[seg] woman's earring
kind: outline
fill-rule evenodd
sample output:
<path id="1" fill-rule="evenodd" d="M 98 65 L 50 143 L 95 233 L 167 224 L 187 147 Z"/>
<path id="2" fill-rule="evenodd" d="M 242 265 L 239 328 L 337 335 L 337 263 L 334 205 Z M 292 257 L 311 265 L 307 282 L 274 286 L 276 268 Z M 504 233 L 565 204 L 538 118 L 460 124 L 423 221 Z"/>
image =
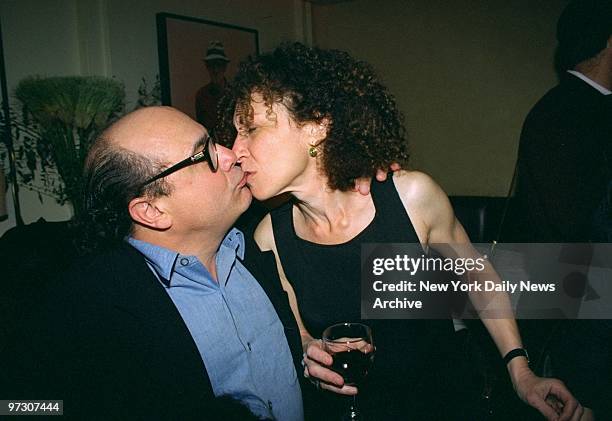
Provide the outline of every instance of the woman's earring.
<path id="1" fill-rule="evenodd" d="M 317 146 L 311 145 L 308 151 L 309 156 L 314 158 L 318 155 L 318 151 L 316 147 Z"/>

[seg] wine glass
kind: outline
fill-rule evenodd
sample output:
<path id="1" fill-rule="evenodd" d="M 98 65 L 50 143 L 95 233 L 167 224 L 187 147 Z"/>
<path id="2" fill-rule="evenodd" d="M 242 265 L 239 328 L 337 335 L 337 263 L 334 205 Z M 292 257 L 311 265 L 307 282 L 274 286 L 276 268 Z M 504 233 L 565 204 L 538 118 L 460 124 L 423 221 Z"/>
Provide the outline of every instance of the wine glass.
<path id="1" fill-rule="evenodd" d="M 346 385 L 355 386 L 359 386 L 365 378 L 373 362 L 375 350 L 374 342 L 372 332 L 370 327 L 364 324 L 358 323 L 340 323 L 327 327 L 322 335 L 322 339 L 324 350 L 332 356 L 333 360 L 330 369 L 341 375 L 344 379 Z M 357 403 L 357 396 L 353 395 L 352 402 L 347 412 L 343 417 L 343 420 L 362 420 L 362 419 Z"/>

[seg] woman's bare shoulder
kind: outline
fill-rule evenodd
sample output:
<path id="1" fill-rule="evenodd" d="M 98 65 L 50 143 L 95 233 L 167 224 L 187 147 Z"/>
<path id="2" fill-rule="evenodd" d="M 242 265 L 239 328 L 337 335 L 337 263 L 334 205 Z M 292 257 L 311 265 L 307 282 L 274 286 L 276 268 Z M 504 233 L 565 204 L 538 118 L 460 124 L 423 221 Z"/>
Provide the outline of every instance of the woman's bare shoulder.
<path id="1" fill-rule="evenodd" d="M 394 182 L 402 202 L 408 213 L 420 239 L 423 243 L 427 243 L 432 239 L 432 235 L 439 231 L 452 232 L 455 219 L 453 210 L 447 195 L 439 185 L 428 175 L 422 172 L 416 171 L 400 171 L 394 177 Z"/>
<path id="2" fill-rule="evenodd" d="M 423 172 L 417 171 L 410 171 L 402 170 L 394 173 L 393 181 L 401 197 L 408 199 L 414 203 L 420 203 L 434 199 L 441 194 L 446 196 L 441 188 L 431 176 Z"/>

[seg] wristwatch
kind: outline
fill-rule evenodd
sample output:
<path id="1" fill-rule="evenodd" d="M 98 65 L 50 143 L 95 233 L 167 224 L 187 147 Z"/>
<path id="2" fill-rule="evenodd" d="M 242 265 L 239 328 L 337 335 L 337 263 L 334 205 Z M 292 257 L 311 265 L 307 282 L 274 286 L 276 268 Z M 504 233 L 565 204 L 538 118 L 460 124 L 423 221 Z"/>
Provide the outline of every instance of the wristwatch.
<path id="1" fill-rule="evenodd" d="M 504 363 L 507 365 L 510 361 L 516 357 L 523 356 L 527 358 L 527 362 L 529 363 L 529 356 L 526 349 L 522 348 L 517 348 L 508 352 L 503 358 Z"/>

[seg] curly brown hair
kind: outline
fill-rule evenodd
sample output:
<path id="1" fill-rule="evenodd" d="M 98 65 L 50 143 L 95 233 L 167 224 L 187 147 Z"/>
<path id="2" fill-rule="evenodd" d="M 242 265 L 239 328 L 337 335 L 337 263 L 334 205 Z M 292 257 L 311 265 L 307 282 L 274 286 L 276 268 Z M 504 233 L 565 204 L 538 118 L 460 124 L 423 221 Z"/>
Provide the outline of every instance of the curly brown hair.
<path id="1" fill-rule="evenodd" d="M 252 94 L 260 93 L 271 112 L 273 103 L 280 103 L 286 107 L 291 117 L 298 125 L 313 122 L 321 124 L 327 122 L 328 130 L 326 138 L 318 145 L 325 175 L 331 188 L 345 191 L 352 188 L 356 178 L 373 176 L 378 168 L 387 169 L 394 161 L 406 166 L 409 156 L 403 117 L 396 105 L 395 99 L 387 90 L 368 63 L 355 59 L 343 51 L 311 48 L 299 43 L 281 44 L 272 52 L 248 59 L 240 64 L 239 70 L 221 103 L 219 124 L 215 133 L 221 143 L 232 145 L 236 132 L 233 126 L 233 116 L 235 111 L 240 123 L 249 124 L 253 117 L 253 110 L 250 102 Z"/>

